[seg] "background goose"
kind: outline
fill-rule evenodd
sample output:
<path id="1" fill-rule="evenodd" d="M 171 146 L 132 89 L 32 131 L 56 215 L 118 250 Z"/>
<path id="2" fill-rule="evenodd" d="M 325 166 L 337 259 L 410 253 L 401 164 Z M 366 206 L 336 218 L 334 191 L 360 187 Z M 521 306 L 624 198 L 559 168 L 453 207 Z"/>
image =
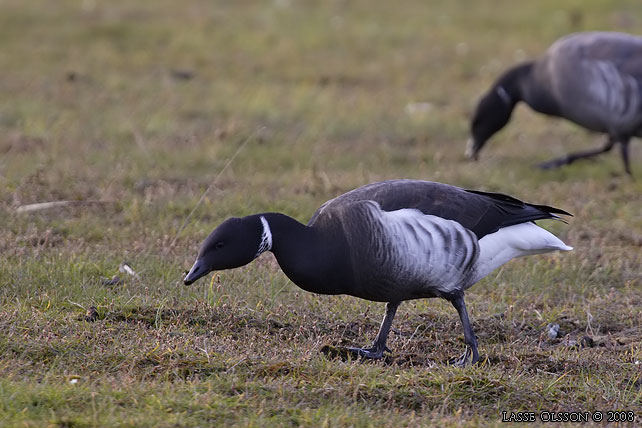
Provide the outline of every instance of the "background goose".
<path id="1" fill-rule="evenodd" d="M 642 136 L 642 37 L 612 32 L 588 32 L 572 34 L 555 42 L 542 57 L 536 60 L 518 65 L 505 72 L 482 98 L 477 107 L 471 126 L 472 137 L 466 151 L 467 156 L 477 159 L 480 150 L 489 138 L 506 125 L 516 104 L 522 100 L 536 111 L 553 116 L 562 117 L 591 130 L 608 134 L 608 139 L 603 147 L 588 151 L 575 153 L 541 164 L 542 168 L 552 168 L 572 163 L 578 159 L 592 157 L 610 150 L 616 143 L 620 144 L 621 154 L 626 172 L 631 175 L 628 150 L 630 137 Z"/>
<path id="2" fill-rule="evenodd" d="M 563 210 L 541 205 L 528 204 L 506 195 L 467 190 L 440 183 L 411 180 L 391 180 L 367 185 L 344 194 L 323 204 L 305 226 L 289 216 L 277 213 L 264 213 L 226 220 L 213 231 L 203 243 L 196 261 L 184 279 L 188 285 L 212 271 L 238 267 L 249 263 L 265 251 L 272 251 L 285 274 L 302 289 L 319 294 L 346 294 L 374 301 L 387 302 L 385 316 L 372 348 L 350 348 L 354 352 L 367 358 L 380 358 L 386 349 L 386 340 L 397 308 L 403 300 L 437 297 L 446 298 L 457 309 L 463 325 L 465 341 L 469 348 L 455 364 L 465 365 L 472 353 L 472 364 L 479 359 L 476 339 L 469 320 L 464 301 L 464 291 L 496 268 L 516 257 L 558 250 L 571 251 L 561 240 L 532 222 L 539 219 L 558 218 L 556 214 L 569 214 Z"/>

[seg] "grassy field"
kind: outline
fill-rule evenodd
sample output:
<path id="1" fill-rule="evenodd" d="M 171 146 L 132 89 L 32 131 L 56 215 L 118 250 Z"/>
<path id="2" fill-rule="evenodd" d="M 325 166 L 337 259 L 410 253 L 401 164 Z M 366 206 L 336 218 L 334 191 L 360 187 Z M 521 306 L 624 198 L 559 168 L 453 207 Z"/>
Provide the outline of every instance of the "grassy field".
<path id="1" fill-rule="evenodd" d="M 501 426 L 501 411 L 632 411 L 642 418 L 642 144 L 632 142 L 632 166 L 637 179 L 626 177 L 617 152 L 556 171 L 538 171 L 532 165 L 569 151 L 599 145 L 603 139 L 562 121 L 547 119 L 520 106 L 509 126 L 489 143 L 477 164 L 463 160 L 469 117 L 479 96 L 505 67 L 541 52 L 555 39 L 574 30 L 605 29 L 642 33 L 642 7 L 638 1 L 421 1 L 174 1 L 0 0 L 0 427 L 410 426 Z M 461 370 L 446 363 L 464 350 L 463 334 L 456 311 L 445 300 L 408 301 L 401 306 L 388 344 L 394 352 L 383 361 L 372 363 L 328 358 L 320 352 L 323 346 L 366 345 L 375 337 L 384 305 L 342 296 L 316 296 L 300 290 L 284 276 L 270 253 L 240 270 L 221 272 L 186 288 L 180 281 L 204 238 L 223 218 L 279 210 L 305 221 L 324 200 L 368 182 L 401 177 L 434 180 L 477 189 L 504 192 L 526 200 L 558 206 L 575 214 L 569 223 L 542 222 L 576 251 L 513 260 L 468 291 L 467 302 L 480 343 L 481 364 Z M 17 209 L 30 203 L 75 200 L 67 207 L 26 212 Z M 560 324 L 562 339 L 548 339 L 546 325 Z M 118 271 L 124 261 L 138 273 L 138 278 Z M 208 188 L 204 202 L 187 218 Z M 107 283 L 116 274 L 122 282 Z"/>

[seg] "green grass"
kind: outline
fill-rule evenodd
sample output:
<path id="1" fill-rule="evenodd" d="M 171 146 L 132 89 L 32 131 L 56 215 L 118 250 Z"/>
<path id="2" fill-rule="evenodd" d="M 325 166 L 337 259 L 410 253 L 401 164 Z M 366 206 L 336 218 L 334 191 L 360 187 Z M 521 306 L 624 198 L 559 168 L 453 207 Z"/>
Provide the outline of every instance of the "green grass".
<path id="1" fill-rule="evenodd" d="M 501 411 L 630 410 L 642 415 L 642 291 L 642 151 L 637 140 L 631 145 L 635 181 L 625 176 L 617 152 L 556 171 L 538 171 L 532 165 L 566 152 L 601 144 L 601 139 L 570 124 L 518 108 L 509 126 L 491 141 L 477 164 L 463 160 L 469 117 L 479 96 L 505 67 L 543 51 L 555 38 L 576 30 L 605 29 L 642 33 L 638 1 L 512 2 L 507 0 L 377 2 L 367 1 L 171 2 L 17 1 L 0 1 L 0 373 L 0 425 L 9 427 L 348 426 L 501 426 Z M 447 302 L 434 300 L 407 301 L 400 308 L 389 343 L 394 353 L 378 363 L 330 359 L 319 351 L 325 346 L 364 345 L 373 339 L 383 312 L 383 305 L 342 296 L 315 296 L 296 288 L 281 272 L 270 254 L 241 269 L 219 273 L 186 288 L 180 281 L 204 238 L 223 218 L 279 210 L 305 221 L 323 201 L 367 182 L 400 177 L 426 179 L 510 194 L 526 200 L 558 206 L 575 214 L 568 223 L 541 223 L 575 248 L 575 252 L 518 259 L 497 270 L 467 293 L 467 302 L 480 343 L 481 364 L 461 370 L 448 366 L 447 360 L 463 351 L 463 333 L 456 313 Z M 57 200 L 106 201 L 26 214 L 15 211 L 20 205 Z M 548 323 L 560 324 L 564 340 L 549 340 L 545 332 Z M 213 188 L 180 233 L 185 220 L 209 185 Z M 141 276 L 136 280 L 117 271 L 127 261 Z M 427 111 L 407 112 L 411 103 L 430 103 Z M 121 284 L 103 285 L 114 274 L 125 278 Z M 98 311 L 93 322 L 85 317 L 91 305 Z"/>

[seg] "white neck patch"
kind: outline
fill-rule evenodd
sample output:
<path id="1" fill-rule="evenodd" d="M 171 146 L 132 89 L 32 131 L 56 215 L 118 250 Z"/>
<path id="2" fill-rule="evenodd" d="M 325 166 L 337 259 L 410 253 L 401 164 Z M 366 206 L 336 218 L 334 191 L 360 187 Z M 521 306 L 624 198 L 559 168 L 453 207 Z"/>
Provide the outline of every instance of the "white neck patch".
<path id="1" fill-rule="evenodd" d="M 272 235 L 271 230 L 267 221 L 263 215 L 260 218 L 263 228 L 261 237 L 261 241 L 257 252 L 255 258 L 264 252 L 271 250 L 272 246 Z"/>
<path id="2" fill-rule="evenodd" d="M 512 103 L 512 99 L 505 89 L 501 86 L 497 86 L 496 91 L 499 96 L 506 105 L 510 106 Z"/>

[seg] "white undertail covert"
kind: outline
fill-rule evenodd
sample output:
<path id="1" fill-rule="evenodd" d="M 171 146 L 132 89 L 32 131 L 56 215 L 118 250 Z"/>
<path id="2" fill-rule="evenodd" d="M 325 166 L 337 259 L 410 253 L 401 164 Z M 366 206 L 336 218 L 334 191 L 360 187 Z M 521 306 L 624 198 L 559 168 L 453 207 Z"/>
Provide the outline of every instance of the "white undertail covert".
<path id="1" fill-rule="evenodd" d="M 478 281 L 500 266 L 517 257 L 545 253 L 557 250 L 564 251 L 569 251 L 573 249 L 551 233 L 532 222 L 528 222 L 502 228 L 495 232 L 482 237 L 479 241 L 480 253 L 475 266 L 476 272 L 473 279 L 473 283 Z"/>

